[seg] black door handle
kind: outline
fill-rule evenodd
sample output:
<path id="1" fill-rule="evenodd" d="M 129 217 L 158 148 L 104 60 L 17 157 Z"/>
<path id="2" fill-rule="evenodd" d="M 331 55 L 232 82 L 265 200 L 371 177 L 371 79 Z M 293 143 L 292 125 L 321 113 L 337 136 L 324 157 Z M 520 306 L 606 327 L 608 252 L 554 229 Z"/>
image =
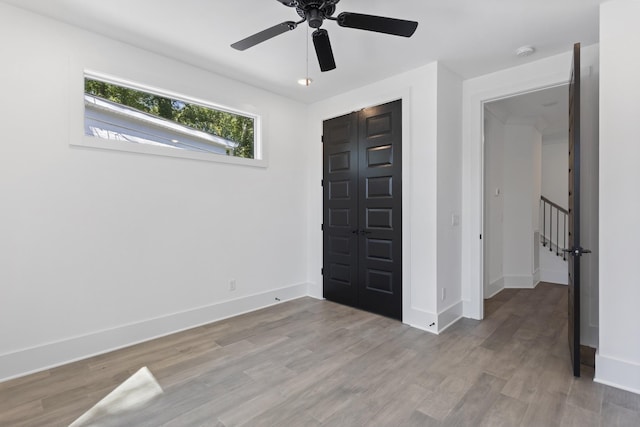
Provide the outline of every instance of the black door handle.
<path id="1" fill-rule="evenodd" d="M 588 254 L 593 252 L 591 250 L 580 247 L 581 248 L 562 249 L 562 252 L 569 253 L 573 256 L 582 256 L 582 254 Z"/>

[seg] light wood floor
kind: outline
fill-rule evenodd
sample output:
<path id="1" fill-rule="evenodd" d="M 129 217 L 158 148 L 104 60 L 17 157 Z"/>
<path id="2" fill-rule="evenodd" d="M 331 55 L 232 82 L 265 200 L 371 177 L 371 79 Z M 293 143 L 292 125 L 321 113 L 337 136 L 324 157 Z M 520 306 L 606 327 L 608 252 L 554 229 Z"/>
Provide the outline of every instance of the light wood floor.
<path id="1" fill-rule="evenodd" d="M 385 318 L 328 302 L 304 298 L 44 372 L 0 384 L 0 426 L 67 426 L 140 368 L 147 366 L 165 392 L 142 408 L 106 417 L 94 425 L 107 426 L 430 426 L 640 426 L 640 396 L 592 382 L 593 371 L 585 367 L 582 379 L 572 378 L 567 350 L 566 287 L 541 283 L 535 290 L 506 290 L 486 302 L 486 319 L 481 322 L 464 319 L 438 337 Z"/>

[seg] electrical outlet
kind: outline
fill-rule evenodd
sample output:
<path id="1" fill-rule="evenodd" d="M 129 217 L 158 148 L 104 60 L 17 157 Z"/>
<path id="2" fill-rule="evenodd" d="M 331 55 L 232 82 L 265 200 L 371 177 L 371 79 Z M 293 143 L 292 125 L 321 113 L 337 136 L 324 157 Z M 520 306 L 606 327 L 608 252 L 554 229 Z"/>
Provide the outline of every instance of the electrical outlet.
<path id="1" fill-rule="evenodd" d="M 236 289 L 236 281 L 235 279 L 231 279 L 229 282 L 229 291 L 235 291 Z"/>
<path id="2" fill-rule="evenodd" d="M 441 291 L 441 301 L 444 301 L 446 298 L 446 288 L 442 288 Z"/>

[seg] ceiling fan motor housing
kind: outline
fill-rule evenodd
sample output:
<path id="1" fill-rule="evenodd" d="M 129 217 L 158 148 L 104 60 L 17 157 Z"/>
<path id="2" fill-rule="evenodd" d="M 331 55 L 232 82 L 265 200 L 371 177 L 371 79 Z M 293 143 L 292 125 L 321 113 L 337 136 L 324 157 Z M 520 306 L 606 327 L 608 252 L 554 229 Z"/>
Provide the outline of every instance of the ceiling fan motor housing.
<path id="1" fill-rule="evenodd" d="M 319 28 L 327 17 L 332 16 L 336 8 L 335 4 L 337 4 L 339 0 L 298 0 L 295 5 L 296 10 L 300 17 L 306 19 L 310 27 L 315 28 Z"/>

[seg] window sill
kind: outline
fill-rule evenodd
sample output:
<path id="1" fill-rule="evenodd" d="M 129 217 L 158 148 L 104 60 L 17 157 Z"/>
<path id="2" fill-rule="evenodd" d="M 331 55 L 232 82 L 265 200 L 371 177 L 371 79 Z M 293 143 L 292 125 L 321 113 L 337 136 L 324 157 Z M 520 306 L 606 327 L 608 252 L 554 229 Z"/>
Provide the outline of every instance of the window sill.
<path id="1" fill-rule="evenodd" d="M 265 159 L 250 159 L 238 157 L 221 155 L 221 154 L 199 152 L 147 145 L 139 144 L 128 142 L 103 139 L 87 135 L 83 135 L 78 141 L 69 143 L 73 146 L 93 149 L 110 150 L 125 152 L 178 158 L 228 164 L 265 168 L 269 165 Z"/>

